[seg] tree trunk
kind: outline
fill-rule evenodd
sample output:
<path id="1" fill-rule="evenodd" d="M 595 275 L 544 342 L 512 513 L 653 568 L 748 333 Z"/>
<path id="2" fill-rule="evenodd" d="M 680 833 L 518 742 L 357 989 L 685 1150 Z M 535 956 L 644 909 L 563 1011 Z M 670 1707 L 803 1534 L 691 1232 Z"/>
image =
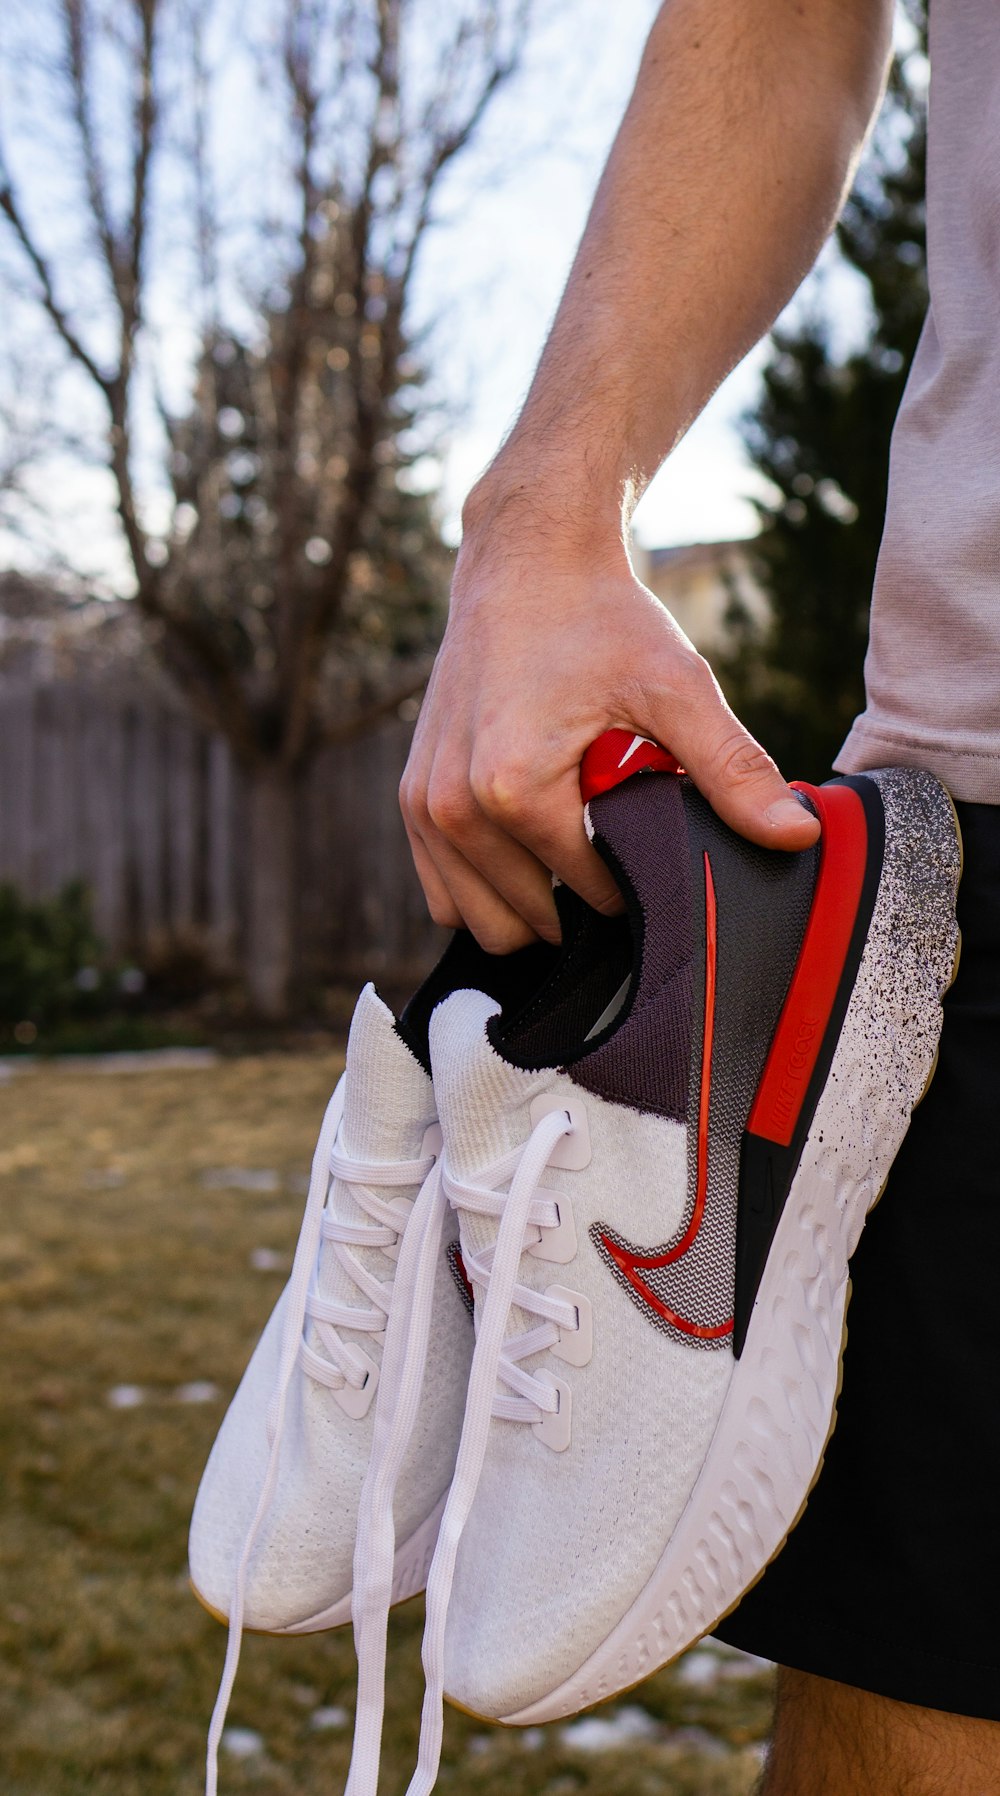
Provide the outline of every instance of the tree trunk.
<path id="1" fill-rule="evenodd" d="M 281 767 L 264 767 L 253 770 L 249 782 L 249 878 L 245 975 L 248 993 L 255 1012 L 266 1019 L 281 1020 L 289 1014 L 292 984 L 297 847 L 296 816 L 297 780 Z"/>

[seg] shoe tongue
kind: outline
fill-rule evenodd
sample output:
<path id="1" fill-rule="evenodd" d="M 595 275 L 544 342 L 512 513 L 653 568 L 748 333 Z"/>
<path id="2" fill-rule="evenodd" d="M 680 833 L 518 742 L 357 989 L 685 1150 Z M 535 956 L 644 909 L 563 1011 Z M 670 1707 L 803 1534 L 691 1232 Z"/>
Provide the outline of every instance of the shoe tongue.
<path id="1" fill-rule="evenodd" d="M 339 1141 L 345 1155 L 362 1162 L 391 1162 L 421 1158 L 425 1133 L 437 1114 L 431 1080 L 396 1032 L 394 1016 L 369 983 L 358 999 L 348 1040 L 344 1108 Z M 323 1297 L 355 1307 L 368 1304 L 330 1244 L 324 1245 L 319 1258 L 318 1288 Z M 341 1180 L 332 1181 L 326 1209 L 343 1222 L 372 1225 L 372 1219 L 357 1202 L 352 1186 Z M 379 1248 L 353 1247 L 352 1256 L 369 1273 L 384 1283 L 393 1277 L 393 1265 Z M 388 1189 L 382 1194 L 389 1201 L 398 1196 L 414 1198 L 415 1189 Z M 314 1325 L 307 1336 L 314 1349 L 322 1352 Z M 361 1334 L 355 1337 L 367 1351 L 371 1351 L 371 1337 Z"/>
<path id="2" fill-rule="evenodd" d="M 455 1178 L 474 1181 L 494 1163 L 526 1143 L 531 1133 L 529 1104 L 536 1095 L 548 1091 L 559 1076 L 551 1069 L 531 1071 L 511 1065 L 496 1052 L 486 1033 L 487 1024 L 500 1007 L 484 993 L 467 990 L 454 993 L 435 1010 L 430 1024 L 430 1047 L 439 1114 L 445 1141 L 445 1165 Z M 462 1250 L 482 1251 L 495 1241 L 499 1226 L 497 1219 L 459 1207 Z M 508 1337 L 529 1329 L 538 1320 L 514 1305 L 508 1315 L 505 1332 Z"/>
<path id="3" fill-rule="evenodd" d="M 381 1161 L 419 1158 L 426 1129 L 435 1120 L 436 1108 L 431 1080 L 397 1032 L 394 1017 L 370 983 L 364 989 L 356 1005 L 347 1048 L 344 1112 L 340 1136 L 346 1154 L 361 1160 Z"/>
<path id="4" fill-rule="evenodd" d="M 500 1008 L 495 1001 L 483 993 L 467 990 L 454 993 L 435 1010 L 430 1027 L 430 1047 L 439 1115 L 445 1139 L 447 1164 L 458 1178 L 474 1177 L 516 1147 L 524 1143 L 530 1133 L 527 1106 L 536 1094 L 547 1089 L 552 1080 L 552 1072 L 531 1072 L 509 1064 L 497 1052 L 486 1035 L 487 1024 Z"/>

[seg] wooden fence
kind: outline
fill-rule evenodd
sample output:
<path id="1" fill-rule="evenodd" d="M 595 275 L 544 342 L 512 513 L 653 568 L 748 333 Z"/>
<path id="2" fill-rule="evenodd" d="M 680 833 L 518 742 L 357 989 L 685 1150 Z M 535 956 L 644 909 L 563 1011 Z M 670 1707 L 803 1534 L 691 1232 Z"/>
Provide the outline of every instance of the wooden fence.
<path id="1" fill-rule="evenodd" d="M 0 880 L 35 898 L 51 894 L 71 879 L 84 879 L 92 891 L 95 924 L 111 951 L 144 964 L 192 950 L 216 973 L 230 973 L 242 965 L 247 882 L 246 801 L 243 777 L 224 739 L 207 734 L 161 692 L 74 680 L 55 683 L 0 681 Z M 395 796 L 413 728 L 395 718 L 363 739 L 322 753 L 311 769 L 300 797 L 297 972 L 300 979 L 380 977 L 390 983 L 417 978 L 433 957 L 440 935 L 429 922 L 412 866 Z"/>

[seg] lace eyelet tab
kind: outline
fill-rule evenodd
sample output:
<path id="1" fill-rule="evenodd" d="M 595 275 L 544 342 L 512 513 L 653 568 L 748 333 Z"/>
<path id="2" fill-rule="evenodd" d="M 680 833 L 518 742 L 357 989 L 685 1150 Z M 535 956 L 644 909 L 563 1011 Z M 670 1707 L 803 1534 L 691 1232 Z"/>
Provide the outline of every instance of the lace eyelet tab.
<path id="1" fill-rule="evenodd" d="M 539 1382 L 548 1385 L 558 1393 L 559 1407 L 555 1413 L 546 1413 L 539 1422 L 531 1424 L 533 1433 L 549 1448 L 556 1452 L 563 1452 L 570 1446 L 571 1432 L 571 1387 L 545 1371 L 541 1371 L 536 1375 Z"/>
<path id="2" fill-rule="evenodd" d="M 346 1382 L 341 1388 L 331 1389 L 331 1394 L 346 1415 L 352 1419 L 361 1419 L 367 1414 L 375 1395 L 379 1380 L 379 1365 L 359 1347 L 352 1343 L 345 1344 L 344 1351 L 360 1371 L 365 1373 L 365 1382 L 359 1387 Z"/>
<path id="3" fill-rule="evenodd" d="M 545 1295 L 550 1298 L 565 1302 L 575 1307 L 577 1314 L 577 1328 L 569 1330 L 560 1330 L 559 1342 L 548 1350 L 556 1357 L 573 1366 L 581 1367 L 589 1363 L 593 1352 L 593 1315 L 590 1300 L 582 1294 L 557 1285 L 546 1287 Z"/>
<path id="4" fill-rule="evenodd" d="M 591 1148 L 586 1107 L 582 1100 L 575 1097 L 566 1097 L 556 1091 L 536 1097 L 531 1103 L 529 1113 L 531 1127 L 535 1128 L 542 1118 L 554 1112 L 565 1111 L 569 1117 L 570 1131 L 556 1142 L 549 1156 L 548 1165 L 571 1170 L 581 1170 L 591 1163 Z"/>
<path id="5" fill-rule="evenodd" d="M 544 1261 L 559 1265 L 569 1264 L 577 1255 L 578 1243 L 572 1204 L 566 1193 L 540 1189 L 536 1196 L 555 1202 L 559 1218 L 557 1226 L 541 1229 L 541 1239 L 527 1250 L 533 1256 Z"/>

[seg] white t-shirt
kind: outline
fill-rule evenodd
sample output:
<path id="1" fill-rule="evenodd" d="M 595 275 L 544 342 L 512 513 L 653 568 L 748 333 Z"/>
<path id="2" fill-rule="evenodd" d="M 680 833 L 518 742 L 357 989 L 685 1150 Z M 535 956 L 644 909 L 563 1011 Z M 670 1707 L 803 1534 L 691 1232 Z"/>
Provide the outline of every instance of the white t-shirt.
<path id="1" fill-rule="evenodd" d="M 1000 0 L 933 0 L 930 10 L 931 85 L 927 196 L 929 310 L 893 432 L 887 512 L 876 576 L 866 668 L 866 704 L 835 764 L 844 773 L 892 763 L 925 767 L 939 777 L 959 800 L 1000 804 Z"/>

